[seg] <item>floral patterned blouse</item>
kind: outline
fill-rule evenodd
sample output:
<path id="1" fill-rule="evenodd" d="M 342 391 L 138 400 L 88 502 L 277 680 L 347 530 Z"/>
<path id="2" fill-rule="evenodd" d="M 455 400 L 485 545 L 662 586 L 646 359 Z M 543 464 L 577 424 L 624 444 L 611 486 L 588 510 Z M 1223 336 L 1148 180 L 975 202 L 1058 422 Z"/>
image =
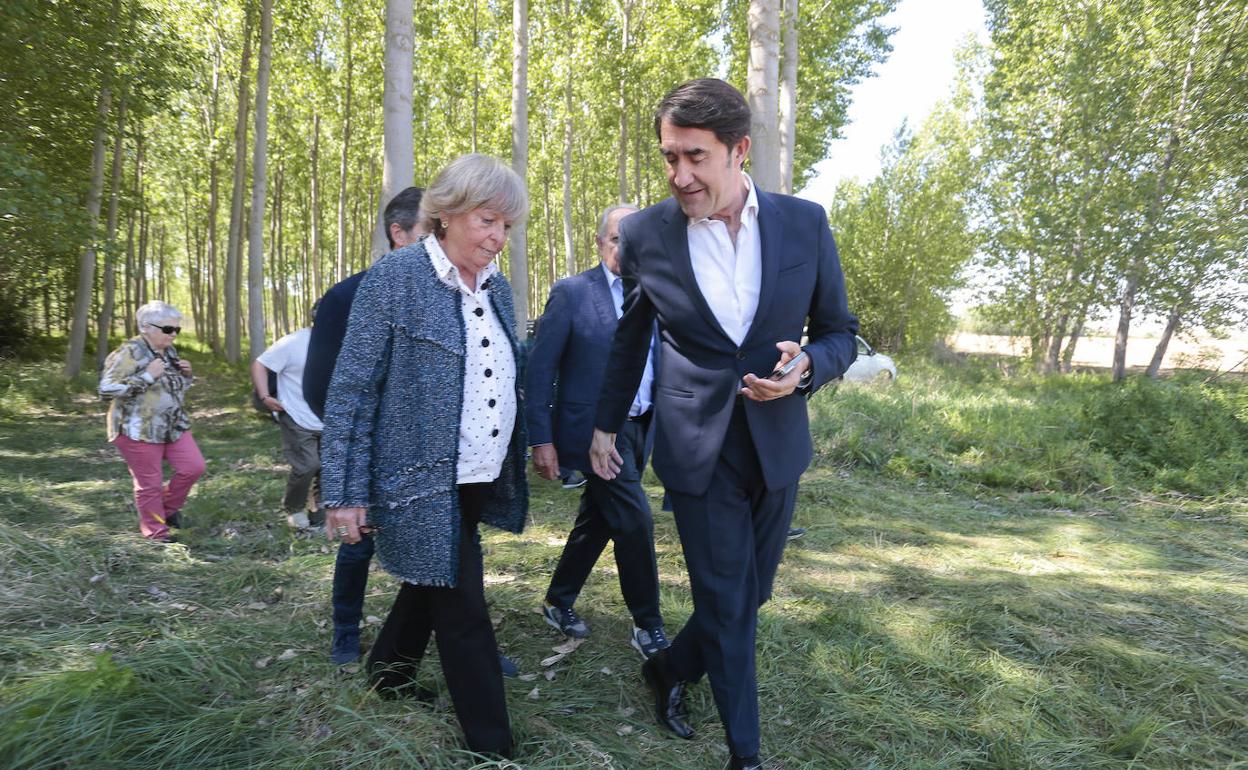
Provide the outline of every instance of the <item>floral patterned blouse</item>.
<path id="1" fill-rule="evenodd" d="M 113 442 L 121 434 L 133 440 L 149 443 L 170 443 L 177 440 L 190 426 L 189 416 L 184 407 L 185 394 L 194 379 L 178 372 L 176 351 L 171 347 L 159 355 L 141 336 L 126 341 L 106 359 L 98 390 L 102 397 L 111 401 L 107 416 L 108 441 Z M 156 380 L 145 371 L 148 364 L 158 356 L 165 361 L 169 372 Z"/>

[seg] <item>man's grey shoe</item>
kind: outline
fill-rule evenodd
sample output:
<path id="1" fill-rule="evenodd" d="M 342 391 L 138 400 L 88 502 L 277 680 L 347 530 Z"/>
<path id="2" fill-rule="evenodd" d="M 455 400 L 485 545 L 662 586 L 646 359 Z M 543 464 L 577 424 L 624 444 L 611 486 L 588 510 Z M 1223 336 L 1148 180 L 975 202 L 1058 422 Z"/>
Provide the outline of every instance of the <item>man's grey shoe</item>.
<path id="1" fill-rule="evenodd" d="M 570 490 L 582 487 L 588 482 L 585 476 L 578 471 L 572 471 L 563 481 L 561 486 L 564 489 Z"/>
<path id="2" fill-rule="evenodd" d="M 570 637 L 581 639 L 587 638 L 590 634 L 590 630 L 586 623 L 576 614 L 574 610 L 557 607 L 548 603 L 543 603 L 542 613 L 546 622 L 552 627 Z"/>
<path id="3" fill-rule="evenodd" d="M 793 527 L 788 530 L 787 536 L 787 540 L 792 541 L 802 538 L 807 532 L 807 528 L 797 527 Z"/>
<path id="4" fill-rule="evenodd" d="M 647 660 L 662 650 L 670 647 L 670 642 L 666 639 L 664 626 L 660 625 L 650 629 L 644 629 L 634 626 L 630 635 L 630 645 L 635 649 Z"/>

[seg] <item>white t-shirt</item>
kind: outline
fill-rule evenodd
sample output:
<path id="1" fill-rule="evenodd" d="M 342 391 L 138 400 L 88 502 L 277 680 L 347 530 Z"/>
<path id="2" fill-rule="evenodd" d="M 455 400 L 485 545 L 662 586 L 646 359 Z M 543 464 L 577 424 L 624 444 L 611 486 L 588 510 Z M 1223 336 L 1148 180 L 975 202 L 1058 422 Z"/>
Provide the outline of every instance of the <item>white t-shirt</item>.
<path id="1" fill-rule="evenodd" d="M 295 423 L 306 430 L 323 431 L 323 423 L 308 406 L 303 395 L 302 382 L 311 333 L 310 328 L 303 328 L 281 338 L 259 356 L 257 360 L 264 366 L 278 375 L 278 388 L 277 399 Z"/>

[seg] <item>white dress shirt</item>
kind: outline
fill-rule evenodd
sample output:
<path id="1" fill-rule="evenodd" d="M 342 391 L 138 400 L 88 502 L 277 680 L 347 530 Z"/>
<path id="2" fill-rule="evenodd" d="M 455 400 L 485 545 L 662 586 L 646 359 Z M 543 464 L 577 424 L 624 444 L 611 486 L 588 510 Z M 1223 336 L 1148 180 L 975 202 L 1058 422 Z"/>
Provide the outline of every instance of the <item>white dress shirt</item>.
<path id="1" fill-rule="evenodd" d="M 281 338 L 256 358 L 263 366 L 276 374 L 278 387 L 276 397 L 286 412 L 297 425 L 309 431 L 323 431 L 323 424 L 307 404 L 303 396 L 302 379 L 310 340 L 311 328 L 303 328 Z"/>
<path id="2" fill-rule="evenodd" d="M 720 325 L 734 343 L 742 345 L 756 313 L 761 289 L 762 269 L 758 217 L 758 201 L 755 188 L 749 176 L 743 174 L 748 191 L 735 244 L 724 221 L 708 218 L 688 222 L 688 243 L 692 266 L 698 287 Z"/>
<path id="3" fill-rule="evenodd" d="M 629 417 L 636 417 L 643 414 L 650 409 L 654 378 L 654 349 L 652 340 L 640 386 L 629 410 Z M 618 320 L 622 316 L 623 294 L 622 279 L 610 271 L 604 263 L 600 263 L 601 268 L 606 276 L 612 297 L 615 313 Z"/>
<path id="4" fill-rule="evenodd" d="M 461 292 L 466 345 L 466 356 L 459 438 L 457 484 L 489 482 L 497 478 L 507 455 L 515 423 L 517 408 L 515 389 L 516 367 L 508 337 L 489 300 L 489 290 L 483 287 L 487 279 L 499 270 L 493 261 L 477 273 L 475 291 L 465 284 L 458 270 L 449 260 L 435 236 L 428 235 L 424 242 L 435 272 L 444 284 Z"/>

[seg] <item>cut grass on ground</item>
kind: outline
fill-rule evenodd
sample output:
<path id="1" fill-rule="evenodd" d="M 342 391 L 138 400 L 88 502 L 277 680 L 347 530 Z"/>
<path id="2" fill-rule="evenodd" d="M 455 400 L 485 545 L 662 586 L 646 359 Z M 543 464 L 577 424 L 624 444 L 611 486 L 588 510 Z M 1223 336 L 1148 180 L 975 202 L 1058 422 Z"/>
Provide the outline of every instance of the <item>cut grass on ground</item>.
<path id="1" fill-rule="evenodd" d="M 920 384 L 819 395 L 815 408 L 821 458 L 802 483 L 796 522 L 810 533 L 786 552 L 773 599 L 761 612 L 758 659 L 764 754 L 775 768 L 1248 768 L 1248 504 L 1230 493 L 1197 499 L 1174 493 L 1106 490 L 1085 469 L 1056 484 L 992 483 L 973 446 L 992 446 L 963 411 L 930 405 L 933 388 L 974 396 L 984 420 L 1005 403 L 1026 413 L 1053 394 L 996 377 L 975 382 L 930 368 Z M 0 365 L 0 766 L 21 768 L 252 767 L 297 768 L 492 767 L 462 751 L 432 645 L 422 676 L 441 695 L 434 706 L 381 700 L 367 690 L 362 672 L 329 662 L 329 590 L 334 554 L 322 539 L 296 535 L 277 520 L 284 475 L 276 428 L 247 409 L 242 371 L 197 362 L 201 383 L 191 391 L 195 433 L 209 466 L 185 511 L 191 523 L 182 545 L 163 548 L 139 540 L 125 466 L 103 437 L 102 407 L 86 381 L 59 385 L 30 364 Z M 576 509 L 577 494 L 535 479 L 530 527 L 520 536 L 486 532 L 486 580 L 500 643 L 526 676 L 506 683 L 522 768 L 719 768 L 725 763 L 722 734 L 706 684 L 692 689 L 695 741 L 668 739 L 653 722 L 609 552 L 600 562 L 576 607 L 594 629 L 591 640 L 551 666 L 542 665 L 561 641 L 536 612 Z M 672 516 L 657 512 L 661 487 L 650 484 L 668 632 L 678 631 L 692 609 Z M 886 446 L 886 415 L 904 405 L 940 416 L 956 446 Z M 366 604 L 365 644 L 371 642 L 396 587 L 392 578 L 374 570 Z M 1029 456 L 1044 442 L 1018 437 Z M 1053 415 L 1062 426 L 1079 415 Z"/>

